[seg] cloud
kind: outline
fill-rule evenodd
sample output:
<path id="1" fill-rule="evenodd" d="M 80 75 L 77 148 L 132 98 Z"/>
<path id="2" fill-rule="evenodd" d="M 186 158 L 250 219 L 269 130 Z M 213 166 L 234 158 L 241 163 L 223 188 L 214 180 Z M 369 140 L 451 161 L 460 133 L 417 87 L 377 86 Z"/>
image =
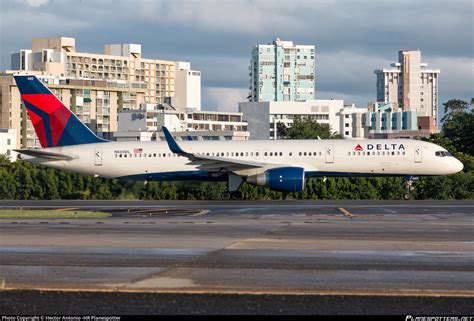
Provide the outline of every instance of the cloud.
<path id="1" fill-rule="evenodd" d="M 304 30 L 306 25 L 295 15 L 289 15 L 287 10 L 297 10 L 297 5 L 293 4 L 284 4 L 283 2 L 257 1 L 243 0 L 245 1 L 227 1 L 205 0 L 203 1 L 137 1 L 137 7 L 138 13 L 142 18 L 154 21 L 160 21 L 172 26 L 176 24 L 205 30 L 246 34 L 264 34 L 269 29 L 275 32 L 295 32 Z"/>
<path id="2" fill-rule="evenodd" d="M 238 102 L 247 101 L 248 91 L 247 89 L 235 88 L 208 87 L 207 87 L 202 88 L 203 97 L 206 97 L 203 100 L 202 106 L 204 110 L 214 110 L 234 112 L 238 112 Z"/>
<path id="3" fill-rule="evenodd" d="M 203 100 L 209 100 L 209 106 L 228 105 L 217 101 L 216 92 L 220 87 L 233 97 L 239 92 L 246 96 L 248 81 L 248 68 L 252 46 L 270 42 L 276 37 L 302 44 L 316 45 L 316 98 L 339 94 L 346 100 L 364 106 L 376 96 L 374 69 L 386 67 L 397 59 L 397 51 L 404 49 L 421 49 L 423 61 L 433 68 L 440 68 L 440 102 L 449 97 L 469 97 L 472 93 L 474 21 L 472 0 L 460 0 L 448 3 L 440 0 L 394 0 L 389 2 L 368 0 L 297 0 L 293 1 L 279 0 L 205 0 L 201 1 L 183 0 L 146 0 L 58 1 L 36 0 L 0 0 L 0 70 L 9 67 L 11 53 L 30 46 L 32 37 L 65 35 L 75 37 L 78 51 L 101 52 L 105 43 L 142 43 L 143 57 L 190 61 L 193 68 L 202 72 Z"/>
<path id="4" fill-rule="evenodd" d="M 49 0 L 17 0 L 18 2 L 23 3 L 31 7 L 39 7 L 48 3 L 49 3 Z"/>

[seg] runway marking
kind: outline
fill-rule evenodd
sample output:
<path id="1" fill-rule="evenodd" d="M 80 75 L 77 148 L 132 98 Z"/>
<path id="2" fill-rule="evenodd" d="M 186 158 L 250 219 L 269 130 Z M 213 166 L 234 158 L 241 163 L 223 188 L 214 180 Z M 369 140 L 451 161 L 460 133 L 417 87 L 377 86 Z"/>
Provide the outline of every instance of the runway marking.
<path id="1" fill-rule="evenodd" d="M 349 212 L 349 211 L 344 208 L 341 207 L 337 209 L 342 212 L 344 215 L 350 217 L 348 218 L 353 218 L 355 215 Z"/>
<path id="2" fill-rule="evenodd" d="M 285 291 L 238 290 L 188 289 L 155 289 L 143 289 L 117 288 L 98 288 L 94 289 L 88 288 L 61 288 L 33 287 L 29 288 L 17 287 L 4 287 L 1 292 L 16 291 L 33 291 L 56 292 L 72 292 L 105 293 L 139 293 L 162 294 L 199 294 L 244 295 L 286 295 L 303 296 L 307 295 L 330 296 L 367 296 L 390 297 L 396 296 L 405 297 L 453 297 L 474 298 L 474 291 L 467 290 L 465 291 L 455 291 L 446 290 L 442 291 L 432 290 L 405 289 L 395 290 L 382 290 L 378 291 L 370 290 L 353 291 L 347 290 L 317 290 L 301 291 L 297 290 L 293 291 L 289 290 Z"/>

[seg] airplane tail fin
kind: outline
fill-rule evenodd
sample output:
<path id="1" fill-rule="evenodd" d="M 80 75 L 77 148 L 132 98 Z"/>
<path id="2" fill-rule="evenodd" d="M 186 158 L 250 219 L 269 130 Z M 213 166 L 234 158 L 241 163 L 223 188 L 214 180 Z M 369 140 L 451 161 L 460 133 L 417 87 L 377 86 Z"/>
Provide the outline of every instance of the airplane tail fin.
<path id="1" fill-rule="evenodd" d="M 106 141 L 97 136 L 66 107 L 62 103 L 36 76 L 26 75 L 14 75 L 15 80 L 19 89 L 22 99 L 32 122 L 41 145 L 44 148 L 103 142 Z"/>

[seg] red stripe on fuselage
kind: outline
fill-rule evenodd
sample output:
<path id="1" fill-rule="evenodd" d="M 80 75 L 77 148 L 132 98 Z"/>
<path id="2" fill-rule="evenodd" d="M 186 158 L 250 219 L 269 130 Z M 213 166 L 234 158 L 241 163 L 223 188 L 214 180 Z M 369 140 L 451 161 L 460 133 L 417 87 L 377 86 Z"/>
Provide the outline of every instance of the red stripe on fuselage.
<path id="1" fill-rule="evenodd" d="M 60 139 L 66 125 L 71 115 L 71 111 L 64 106 L 53 94 L 22 94 L 22 99 L 48 114 L 51 128 L 52 144 L 54 145 L 52 147 L 56 146 Z"/>

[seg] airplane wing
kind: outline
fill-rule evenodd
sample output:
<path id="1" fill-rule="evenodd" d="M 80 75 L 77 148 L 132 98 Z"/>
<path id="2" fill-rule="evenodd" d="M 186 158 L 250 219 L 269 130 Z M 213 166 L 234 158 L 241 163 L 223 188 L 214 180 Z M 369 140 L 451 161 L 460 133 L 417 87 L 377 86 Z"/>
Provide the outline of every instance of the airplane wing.
<path id="1" fill-rule="evenodd" d="M 22 154 L 33 157 L 40 158 L 53 161 L 62 160 L 70 160 L 76 158 L 70 156 L 58 153 L 55 153 L 42 150 L 28 149 L 17 149 L 13 150 L 15 151 Z"/>
<path id="2" fill-rule="evenodd" d="M 200 169 L 212 172 L 233 172 L 248 169 L 268 167 L 269 164 L 266 164 L 258 162 L 226 158 L 203 155 L 186 152 L 180 147 L 167 128 L 163 126 L 163 131 L 169 147 L 172 152 L 181 156 L 187 157 L 190 161 L 187 165 L 196 165 Z"/>

